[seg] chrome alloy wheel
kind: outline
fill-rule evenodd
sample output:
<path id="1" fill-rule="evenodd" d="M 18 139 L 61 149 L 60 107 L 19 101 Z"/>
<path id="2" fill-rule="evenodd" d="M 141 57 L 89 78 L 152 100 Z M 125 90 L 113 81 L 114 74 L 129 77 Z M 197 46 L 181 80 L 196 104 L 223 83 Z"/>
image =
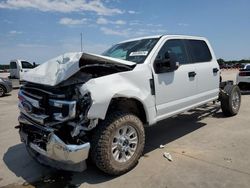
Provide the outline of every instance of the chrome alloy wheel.
<path id="1" fill-rule="evenodd" d="M 240 104 L 240 97 L 238 92 L 234 92 L 232 95 L 232 105 L 233 109 L 238 109 Z"/>
<path id="2" fill-rule="evenodd" d="M 138 144 L 138 134 L 137 132 L 132 126 L 128 125 L 124 125 L 117 130 L 112 140 L 112 146 L 111 150 L 113 158 L 118 162 L 127 162 L 134 154 L 137 148 Z"/>

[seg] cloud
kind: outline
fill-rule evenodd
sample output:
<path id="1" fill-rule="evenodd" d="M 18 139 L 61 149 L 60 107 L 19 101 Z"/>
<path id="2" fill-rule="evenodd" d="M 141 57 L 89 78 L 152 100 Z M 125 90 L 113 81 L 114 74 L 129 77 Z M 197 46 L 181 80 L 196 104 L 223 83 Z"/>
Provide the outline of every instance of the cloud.
<path id="1" fill-rule="evenodd" d="M 101 17 L 97 19 L 96 23 L 100 25 L 112 24 L 117 25 L 125 25 L 126 23 L 126 21 L 122 20 L 120 20 L 112 21 L 102 17 Z"/>
<path id="2" fill-rule="evenodd" d="M 87 11 L 94 12 L 99 15 L 107 15 L 122 14 L 123 12 L 122 10 L 115 8 L 109 8 L 105 6 L 101 0 L 93 0 L 89 1 L 85 0 L 36 0 L 2 0 L 0 3 L 0 8 L 5 9 L 36 9 L 45 12 L 60 12 L 64 13 L 75 12 Z"/>
<path id="3" fill-rule="evenodd" d="M 98 18 L 96 22 L 98 24 L 104 25 L 109 23 L 110 22 L 106 19 L 101 17 L 102 18 Z"/>
<path id="4" fill-rule="evenodd" d="M 145 28 L 145 26 L 153 28 L 151 27 L 159 27 L 157 28 L 162 27 L 164 26 L 162 24 L 152 23 L 143 23 L 142 21 L 138 20 L 131 20 L 131 22 L 130 20 L 128 24 L 131 26 L 144 26 Z"/>
<path id="5" fill-rule="evenodd" d="M 131 20 L 133 21 L 129 22 L 129 25 L 132 26 L 138 26 L 143 24 L 138 20 Z"/>
<path id="6" fill-rule="evenodd" d="M 178 26 L 186 27 L 190 25 L 186 23 L 178 23 Z"/>
<path id="7" fill-rule="evenodd" d="M 104 27 L 101 27 L 101 30 L 104 34 L 109 35 L 113 35 L 127 37 L 129 34 L 127 30 L 116 30 Z"/>
<path id="8" fill-rule="evenodd" d="M 146 26 L 153 27 L 162 27 L 164 25 L 160 24 L 154 24 L 150 23 L 145 25 L 148 25 Z"/>
<path id="9" fill-rule="evenodd" d="M 101 31 L 106 35 L 111 35 L 124 37 L 128 38 L 135 37 L 151 35 L 163 34 L 167 33 L 167 30 L 165 29 L 153 29 L 147 28 L 143 29 L 133 28 L 118 28 L 114 29 L 105 27 L 101 27 Z"/>
<path id="10" fill-rule="evenodd" d="M 14 30 L 12 30 L 10 31 L 9 32 L 10 35 L 15 35 L 22 34 L 24 32 Z"/>
<path id="11" fill-rule="evenodd" d="M 120 25 L 125 25 L 127 23 L 123 20 L 117 20 L 113 22 L 113 24 Z"/>
<path id="12" fill-rule="evenodd" d="M 137 14 L 137 12 L 132 10 L 129 10 L 128 13 L 131 14 Z"/>
<path id="13" fill-rule="evenodd" d="M 35 44 L 27 44 L 21 43 L 17 45 L 18 47 L 27 48 L 47 48 L 48 46 L 47 45 Z"/>
<path id="14" fill-rule="evenodd" d="M 87 19 L 86 18 L 80 19 L 75 19 L 64 17 L 66 18 L 62 18 L 59 20 L 59 24 L 66 25 L 79 25 L 86 24 L 87 23 Z"/>

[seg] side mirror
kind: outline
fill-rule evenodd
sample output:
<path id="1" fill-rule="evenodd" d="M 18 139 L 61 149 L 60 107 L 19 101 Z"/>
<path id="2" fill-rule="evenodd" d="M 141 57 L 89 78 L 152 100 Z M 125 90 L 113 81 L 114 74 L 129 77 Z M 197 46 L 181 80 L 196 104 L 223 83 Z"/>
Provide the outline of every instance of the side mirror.
<path id="1" fill-rule="evenodd" d="M 36 67 L 36 63 L 34 61 L 33 63 L 33 67 L 35 68 Z"/>
<path id="2" fill-rule="evenodd" d="M 159 74 L 159 73 L 172 72 L 178 69 L 179 65 L 179 61 L 178 63 L 177 60 L 174 54 L 172 53 L 166 52 L 164 55 L 164 57 L 157 58 L 154 63 L 154 68 L 156 73 Z"/>

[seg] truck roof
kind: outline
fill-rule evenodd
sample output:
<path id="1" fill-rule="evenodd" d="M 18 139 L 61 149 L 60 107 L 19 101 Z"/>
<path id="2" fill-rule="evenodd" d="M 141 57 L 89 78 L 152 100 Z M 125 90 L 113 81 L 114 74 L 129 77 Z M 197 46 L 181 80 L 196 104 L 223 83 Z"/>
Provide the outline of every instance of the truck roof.
<path id="1" fill-rule="evenodd" d="M 29 61 L 22 59 L 13 59 L 9 61 L 11 62 L 24 61 L 29 62 Z"/>
<path id="2" fill-rule="evenodd" d="M 181 35 L 167 34 L 163 34 L 165 35 L 156 35 L 141 37 L 129 39 L 118 43 L 121 43 L 133 41 L 145 39 L 151 38 L 155 38 L 168 37 L 176 37 L 181 38 L 196 39 L 200 39 L 202 40 L 207 39 L 205 37 L 197 36 Z"/>

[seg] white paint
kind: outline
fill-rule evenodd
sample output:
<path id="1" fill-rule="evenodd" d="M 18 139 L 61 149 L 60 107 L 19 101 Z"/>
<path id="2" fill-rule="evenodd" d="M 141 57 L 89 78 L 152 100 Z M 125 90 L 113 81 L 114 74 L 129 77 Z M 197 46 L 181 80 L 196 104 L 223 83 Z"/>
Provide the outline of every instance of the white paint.
<path id="1" fill-rule="evenodd" d="M 59 56 L 50 60 L 31 70 L 26 74 L 23 77 L 24 80 L 30 82 L 35 83 L 52 86 L 55 86 L 65 80 L 66 80 L 80 70 L 79 63 L 79 61 L 82 55 L 82 52 L 74 52 L 72 53 L 67 53 Z M 109 60 L 115 61 L 116 63 L 121 64 L 130 65 L 134 65 L 135 63 L 123 60 L 118 59 L 89 53 L 91 55 Z"/>
<path id="2" fill-rule="evenodd" d="M 29 82 L 47 85 L 54 86 L 63 81 L 67 79 L 74 74 L 79 70 L 79 65 L 78 63 L 82 53 L 80 52 L 76 53 L 67 53 L 63 55 L 59 56 L 48 61 L 33 69 L 23 76 L 24 80 Z"/>

